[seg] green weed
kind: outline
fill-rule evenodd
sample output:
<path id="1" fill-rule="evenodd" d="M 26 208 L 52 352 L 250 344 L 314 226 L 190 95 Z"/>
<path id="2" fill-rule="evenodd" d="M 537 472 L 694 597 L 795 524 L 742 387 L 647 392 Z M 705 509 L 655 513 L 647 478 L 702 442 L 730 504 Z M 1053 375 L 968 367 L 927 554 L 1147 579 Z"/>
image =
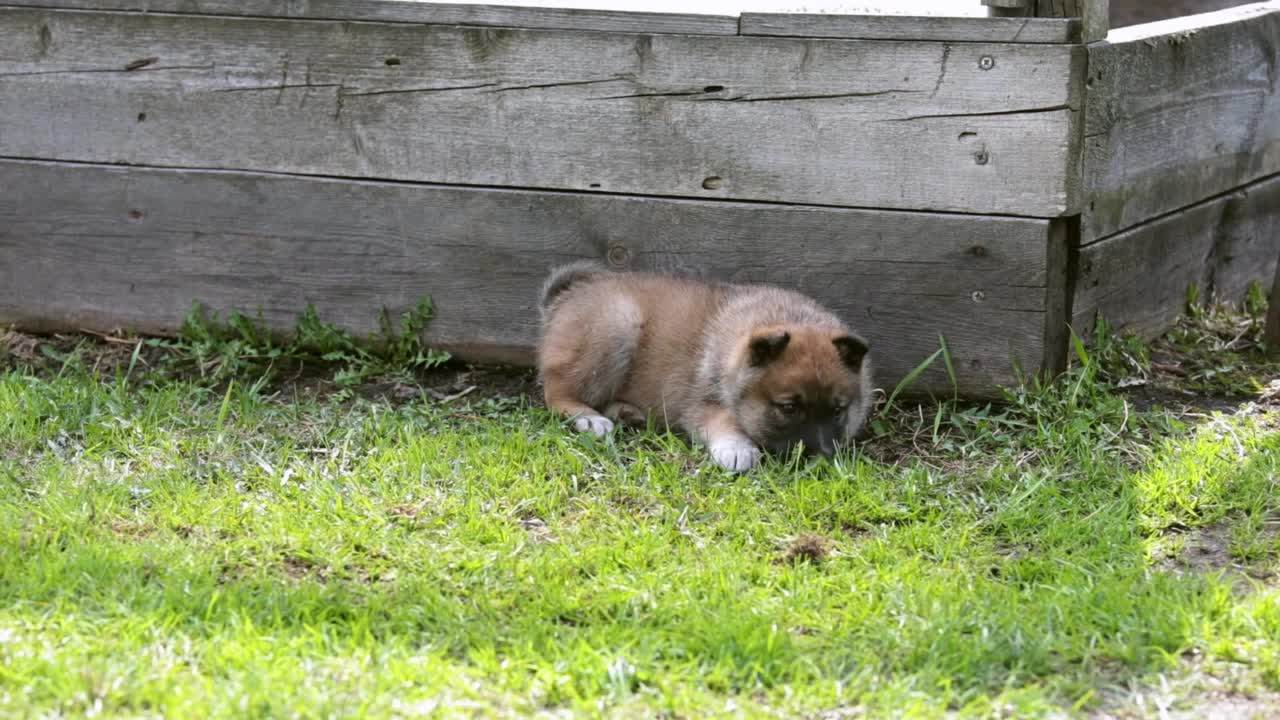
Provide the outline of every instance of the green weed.
<path id="1" fill-rule="evenodd" d="M 294 332 L 283 335 L 270 333 L 263 322 L 234 311 L 221 320 L 196 303 L 188 314 L 176 339 L 145 339 L 146 346 L 164 351 L 160 357 L 170 367 L 180 371 L 193 371 L 203 379 L 218 382 L 246 376 L 276 380 L 290 372 L 321 369 L 340 387 L 349 387 L 380 378 L 409 382 L 415 373 L 444 365 L 450 358 L 448 354 L 426 346 L 422 337 L 433 312 L 430 300 L 425 298 L 395 321 L 385 309 L 380 318 L 381 331 L 378 336 L 361 340 L 333 325 L 322 321 L 310 304 L 299 317 Z"/>

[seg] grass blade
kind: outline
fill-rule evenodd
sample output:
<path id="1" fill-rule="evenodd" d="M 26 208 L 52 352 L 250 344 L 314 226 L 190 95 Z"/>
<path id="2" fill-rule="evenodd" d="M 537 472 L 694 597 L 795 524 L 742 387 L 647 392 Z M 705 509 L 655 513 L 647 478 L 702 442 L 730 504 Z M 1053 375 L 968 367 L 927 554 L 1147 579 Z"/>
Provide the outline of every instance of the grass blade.
<path id="1" fill-rule="evenodd" d="M 944 353 L 941 347 L 918 365 L 911 371 L 897 384 L 887 400 L 882 413 L 887 413 L 893 408 L 896 398 L 902 391 L 908 387 L 940 357 Z"/>

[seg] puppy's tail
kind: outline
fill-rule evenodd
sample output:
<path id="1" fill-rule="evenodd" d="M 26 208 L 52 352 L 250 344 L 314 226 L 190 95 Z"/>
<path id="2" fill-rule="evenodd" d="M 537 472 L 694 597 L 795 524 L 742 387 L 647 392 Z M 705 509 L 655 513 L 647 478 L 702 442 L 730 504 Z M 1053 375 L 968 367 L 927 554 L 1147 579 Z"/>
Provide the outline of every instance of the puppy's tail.
<path id="1" fill-rule="evenodd" d="M 555 299 L 573 286 L 608 272 L 603 266 L 594 261 L 585 260 L 571 263 L 554 269 L 543 284 L 540 307 L 544 313 L 550 308 Z"/>

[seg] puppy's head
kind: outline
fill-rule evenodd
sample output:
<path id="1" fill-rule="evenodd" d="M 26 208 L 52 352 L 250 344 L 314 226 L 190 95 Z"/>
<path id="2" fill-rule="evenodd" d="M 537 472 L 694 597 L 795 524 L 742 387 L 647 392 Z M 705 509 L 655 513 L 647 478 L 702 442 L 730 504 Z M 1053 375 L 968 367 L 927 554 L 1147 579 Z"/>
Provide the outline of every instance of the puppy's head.
<path id="1" fill-rule="evenodd" d="M 831 457 L 838 446 L 851 440 L 863 426 L 871 405 L 870 371 L 867 342 L 846 330 L 812 326 L 769 326 L 755 329 L 738 344 L 729 368 L 737 379 L 730 409 L 743 431 L 768 452 L 785 454 L 802 444 L 806 452 Z"/>

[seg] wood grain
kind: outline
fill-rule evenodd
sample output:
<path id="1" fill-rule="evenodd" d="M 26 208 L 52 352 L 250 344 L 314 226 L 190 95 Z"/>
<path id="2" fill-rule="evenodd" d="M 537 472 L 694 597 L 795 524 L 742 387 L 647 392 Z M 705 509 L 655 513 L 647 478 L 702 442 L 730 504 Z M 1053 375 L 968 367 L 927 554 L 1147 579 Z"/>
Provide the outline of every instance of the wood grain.
<path id="1" fill-rule="evenodd" d="M 1073 46 L 625 34 L 191 16 L 0 9 L 0 157 L 248 170 L 427 182 L 1053 217 L 1073 212 L 1078 204 L 1078 101 L 1082 95 L 1084 49 Z"/>
<path id="2" fill-rule="evenodd" d="M 1081 41 L 1081 25 L 1078 19 L 935 17 L 776 13 L 742 13 L 740 21 L 740 34 L 749 35 L 830 38 L 914 40 L 1009 43 L 1075 43 Z"/>
<path id="3" fill-rule="evenodd" d="M 1274 176 L 1240 190 L 1190 207 L 1082 248 L 1073 310 L 1077 332 L 1088 332 L 1099 313 L 1113 326 L 1151 337 L 1164 332 L 1185 310 L 1188 287 L 1196 284 L 1203 297 L 1213 296 L 1226 301 L 1240 301 L 1252 282 L 1270 282 L 1280 250 L 1280 176 Z"/>
<path id="4" fill-rule="evenodd" d="M 1117 30 L 1105 42 L 1089 46 L 1088 98 L 1085 127 L 1084 180 L 1088 199 L 1083 212 L 1083 241 L 1092 241 L 1280 171 L 1280 2 L 1271 2 Z"/>
<path id="5" fill-rule="evenodd" d="M 1103 40 L 1109 35 L 1110 25 L 1110 0 L 1083 0 L 1083 5 L 1081 12 L 1084 40 L 1089 43 Z"/>
<path id="6" fill-rule="evenodd" d="M 429 294 L 438 308 L 428 339 L 469 359 L 528 363 L 536 339 L 538 290 L 548 268 L 577 258 L 598 258 L 616 268 L 652 269 L 744 282 L 769 282 L 797 288 L 827 304 L 870 338 L 883 382 L 891 386 L 947 339 L 965 396 L 992 397 L 998 384 L 1014 382 L 1013 365 L 1032 372 L 1041 364 L 1048 269 L 1048 220 L 857 210 L 431 186 L 231 172 L 152 169 L 0 160 L 0 255 L 0 321 L 35 330 L 131 328 L 146 333 L 171 334 L 196 299 L 219 312 L 235 309 L 262 316 L 274 329 L 288 330 L 307 303 L 313 303 L 322 318 L 362 334 L 372 332 L 382 306 L 399 312 Z M 921 379 L 916 391 L 951 392 L 940 362 Z"/>
<path id="7" fill-rule="evenodd" d="M 416 0 L 308 0 L 304 2 L 273 0 L 5 0 L 4 5 L 84 10 L 124 11 L 225 16 L 464 25 L 622 32 L 736 35 L 738 31 L 738 17 L 729 15 L 616 11 L 569 8 L 472 5 L 420 2 Z"/>

